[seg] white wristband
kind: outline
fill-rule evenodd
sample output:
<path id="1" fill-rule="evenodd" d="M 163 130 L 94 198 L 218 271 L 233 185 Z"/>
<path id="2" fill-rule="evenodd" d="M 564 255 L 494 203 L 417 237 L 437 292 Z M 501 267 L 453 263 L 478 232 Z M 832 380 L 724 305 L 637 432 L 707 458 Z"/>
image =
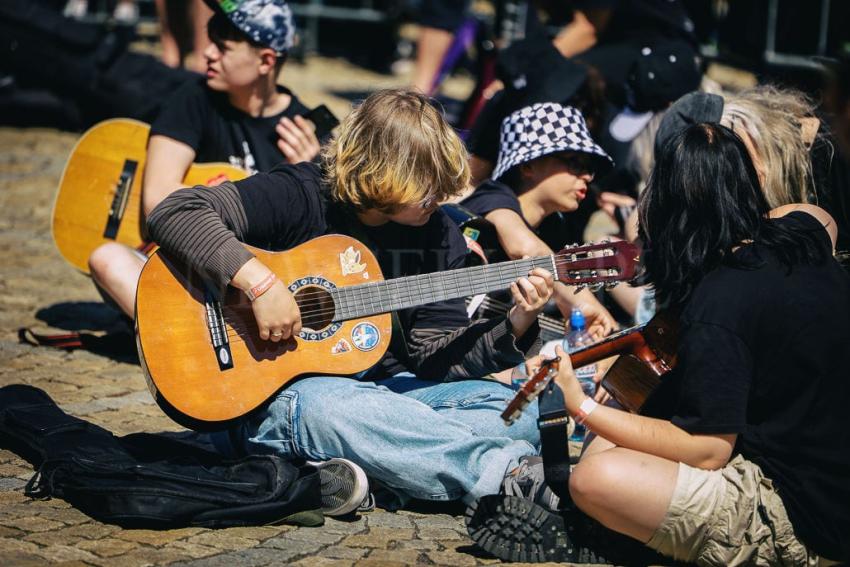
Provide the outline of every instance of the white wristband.
<path id="1" fill-rule="evenodd" d="M 580 406 L 575 416 L 576 421 L 580 424 L 584 424 L 584 423 L 590 415 L 599 405 L 596 401 L 589 397 L 586 397 Z"/>

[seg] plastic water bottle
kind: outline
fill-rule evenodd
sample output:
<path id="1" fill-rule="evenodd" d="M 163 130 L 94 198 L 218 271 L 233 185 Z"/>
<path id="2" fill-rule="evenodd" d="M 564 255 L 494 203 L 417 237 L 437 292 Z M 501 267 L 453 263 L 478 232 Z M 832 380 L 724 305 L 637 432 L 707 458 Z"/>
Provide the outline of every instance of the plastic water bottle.
<path id="1" fill-rule="evenodd" d="M 567 353 L 571 353 L 594 342 L 586 329 L 586 323 L 583 313 L 576 307 L 571 313 L 570 320 L 571 331 L 564 340 L 563 348 Z M 597 371 L 596 363 L 574 369 L 576 376 L 585 394 L 591 397 L 595 395 L 597 386 L 593 379 Z M 586 427 L 575 422 L 575 427 L 569 441 L 584 441 L 586 433 Z"/>
<path id="2" fill-rule="evenodd" d="M 525 362 L 522 362 L 512 370 L 511 379 L 511 387 L 515 390 L 519 390 L 530 378 L 527 371 L 527 366 Z"/>

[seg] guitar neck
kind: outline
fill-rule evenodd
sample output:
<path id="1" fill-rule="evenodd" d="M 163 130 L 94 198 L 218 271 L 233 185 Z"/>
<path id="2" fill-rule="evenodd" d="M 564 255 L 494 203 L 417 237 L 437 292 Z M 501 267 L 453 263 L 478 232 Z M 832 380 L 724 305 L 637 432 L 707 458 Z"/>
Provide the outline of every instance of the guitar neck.
<path id="1" fill-rule="evenodd" d="M 531 258 L 426 274 L 333 289 L 332 295 L 336 304 L 336 320 L 349 320 L 392 311 L 402 310 L 421 305 L 505 289 L 520 277 L 526 276 L 533 268 L 542 268 L 557 274 L 554 255 Z"/>
<path id="2" fill-rule="evenodd" d="M 570 360 L 574 368 L 579 368 L 599 361 L 604 359 L 636 348 L 645 343 L 642 332 L 646 325 L 642 324 L 624 330 L 609 336 L 602 341 L 576 350 L 570 353 Z"/>

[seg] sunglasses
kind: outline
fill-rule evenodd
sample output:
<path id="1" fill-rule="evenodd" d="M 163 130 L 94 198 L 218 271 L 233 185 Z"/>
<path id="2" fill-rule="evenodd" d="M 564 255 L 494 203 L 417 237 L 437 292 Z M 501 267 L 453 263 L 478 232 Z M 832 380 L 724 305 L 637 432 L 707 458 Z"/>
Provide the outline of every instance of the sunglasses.
<path id="1" fill-rule="evenodd" d="M 570 154 L 564 155 L 556 154 L 551 156 L 563 164 L 570 173 L 578 177 L 588 175 L 594 178 L 597 168 L 596 161 L 591 157 L 585 155 L 575 154 Z"/>

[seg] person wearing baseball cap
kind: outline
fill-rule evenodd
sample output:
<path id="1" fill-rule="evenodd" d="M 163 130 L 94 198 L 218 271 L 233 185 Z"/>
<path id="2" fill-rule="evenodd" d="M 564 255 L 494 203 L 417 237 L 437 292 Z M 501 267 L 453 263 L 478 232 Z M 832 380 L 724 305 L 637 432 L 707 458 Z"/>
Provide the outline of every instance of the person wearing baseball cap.
<path id="1" fill-rule="evenodd" d="M 311 160 L 319 153 L 320 145 L 309 122 L 302 117 L 310 110 L 290 91 L 276 83 L 296 34 L 290 7 L 282 0 L 223 0 L 219 2 L 208 2 L 215 10 L 207 25 L 210 43 L 205 50 L 206 75 L 189 81 L 169 97 L 151 128 L 142 185 L 143 210 L 146 215 L 164 198 L 183 185 L 183 179 L 193 162 L 225 162 L 244 169 L 249 173 L 269 169 L 282 162 L 296 163 Z M 89 259 L 93 279 L 103 294 L 129 317 L 134 317 L 135 294 L 138 278 L 147 257 L 119 243 L 108 243 L 95 250 Z"/>
<path id="2" fill-rule="evenodd" d="M 581 113 L 576 108 L 551 102 L 543 102 L 524 107 L 506 117 L 501 125 L 499 154 L 491 179 L 478 186 L 460 205 L 494 224 L 501 249 L 489 260 L 517 259 L 526 256 L 550 255 L 567 244 L 569 219 L 563 214 L 575 211 L 588 192 L 588 185 L 596 174 L 609 170 L 613 164 L 611 158 L 592 138 Z M 577 293 L 562 284 L 556 284 L 554 296 L 560 311 L 568 316 L 572 308 L 579 306 L 586 317 L 589 331 L 599 337 L 609 334 L 616 326 L 614 318 L 587 289 Z"/>

